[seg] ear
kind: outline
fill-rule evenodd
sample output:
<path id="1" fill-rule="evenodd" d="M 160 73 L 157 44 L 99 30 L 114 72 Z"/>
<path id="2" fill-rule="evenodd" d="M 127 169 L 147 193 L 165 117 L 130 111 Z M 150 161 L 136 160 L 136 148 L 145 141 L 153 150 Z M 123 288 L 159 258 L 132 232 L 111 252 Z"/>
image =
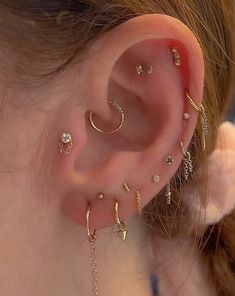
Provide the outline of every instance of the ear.
<path id="1" fill-rule="evenodd" d="M 115 201 L 119 201 L 120 219 L 126 219 L 136 214 L 138 210 L 135 192 L 140 189 L 141 195 L 141 206 L 143 207 L 167 184 L 179 167 L 183 157 L 180 145 L 181 139 L 187 148 L 193 135 L 198 118 L 198 114 L 188 103 L 185 97 L 185 90 L 189 91 L 195 102 L 199 104 L 202 99 L 204 72 L 203 59 L 200 47 L 192 32 L 178 20 L 164 15 L 155 14 L 137 17 L 125 22 L 97 39 L 91 46 L 86 56 L 75 70 L 80 82 L 76 95 L 81 97 L 81 102 L 79 110 L 67 111 L 68 122 L 66 126 L 73 136 L 74 147 L 71 153 L 65 157 L 59 157 L 56 161 L 56 185 L 63 209 L 67 216 L 78 224 L 85 224 L 85 217 L 89 203 L 91 207 L 91 226 L 98 229 L 115 223 L 115 214 L 114 207 Z M 93 112 L 95 122 L 100 129 L 111 130 L 118 125 L 120 113 L 107 100 L 115 101 L 122 107 L 125 117 L 124 124 L 119 131 L 111 135 L 104 135 L 94 130 L 90 125 L 87 118 L 88 111 Z M 152 75 L 138 75 L 136 65 L 151 65 L 153 70 Z M 181 66 L 176 66 L 171 48 L 177 48 L 181 56 Z M 151 177 L 156 174 L 161 177 L 158 183 L 153 182 Z M 126 181 L 130 187 L 130 192 L 125 191 L 122 185 Z M 183 116 L 185 112 L 190 112 L 191 118 L 186 121 Z M 174 161 L 171 165 L 167 164 L 166 159 L 170 155 Z M 99 192 L 104 193 L 104 197 L 101 201 L 96 197 Z"/>

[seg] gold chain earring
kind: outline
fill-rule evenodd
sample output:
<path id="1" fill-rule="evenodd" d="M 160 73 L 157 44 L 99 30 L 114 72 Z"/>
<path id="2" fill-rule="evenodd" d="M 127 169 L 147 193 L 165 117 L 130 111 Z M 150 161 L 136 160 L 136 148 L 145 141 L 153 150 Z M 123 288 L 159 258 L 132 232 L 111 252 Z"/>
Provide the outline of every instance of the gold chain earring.
<path id="1" fill-rule="evenodd" d="M 87 229 L 88 241 L 90 245 L 91 263 L 92 284 L 93 295 L 96 296 L 100 295 L 99 294 L 97 271 L 96 251 L 97 234 L 97 230 L 94 230 L 93 233 L 91 232 L 90 227 L 90 217 L 91 209 L 89 204 L 86 216 Z"/>
<path id="2" fill-rule="evenodd" d="M 141 194 L 140 190 L 137 190 L 136 193 L 137 206 L 139 215 L 140 217 L 142 214 L 141 199 Z"/>
<path id="3" fill-rule="evenodd" d="M 169 181 L 166 186 L 165 195 L 167 198 L 167 205 L 170 205 L 172 200 L 171 201 L 172 197 L 171 186 L 170 181 Z"/>
<path id="4" fill-rule="evenodd" d="M 126 222 L 120 220 L 119 215 L 119 203 L 117 200 L 115 203 L 115 216 L 116 224 L 118 229 L 117 233 L 121 239 L 121 240 L 125 241 L 127 236 L 127 226 Z"/>
<path id="5" fill-rule="evenodd" d="M 194 109 L 195 109 L 199 112 L 201 119 L 202 132 L 203 150 L 207 149 L 206 148 L 206 139 L 208 135 L 208 119 L 205 110 L 204 106 L 202 104 L 199 106 L 194 102 L 192 98 L 186 90 L 185 94 L 187 99 Z"/>
<path id="6" fill-rule="evenodd" d="M 188 180 L 189 176 L 189 174 L 193 172 L 193 166 L 191 157 L 191 153 L 189 151 L 185 150 L 182 140 L 181 142 L 181 146 L 183 155 L 184 165 L 184 170 L 185 180 Z"/>
<path id="7" fill-rule="evenodd" d="M 110 135 L 115 133 L 119 131 L 122 127 L 124 123 L 125 117 L 124 112 L 122 108 L 117 102 L 114 102 L 110 100 L 107 102 L 114 107 L 116 108 L 116 110 L 120 113 L 120 117 L 121 116 L 119 125 L 114 129 L 110 131 L 106 131 L 99 128 L 96 125 L 93 118 L 93 112 L 90 111 L 88 114 L 88 119 L 91 126 L 95 131 L 97 131 L 102 134 L 106 135 Z"/>

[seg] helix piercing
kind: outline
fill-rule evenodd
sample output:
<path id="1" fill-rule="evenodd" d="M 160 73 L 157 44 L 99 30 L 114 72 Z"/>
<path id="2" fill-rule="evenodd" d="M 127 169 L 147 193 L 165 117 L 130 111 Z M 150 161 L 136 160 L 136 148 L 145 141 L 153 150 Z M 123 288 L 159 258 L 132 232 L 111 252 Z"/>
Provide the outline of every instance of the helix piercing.
<path id="1" fill-rule="evenodd" d="M 125 182 L 124 184 L 123 182 L 123 187 L 125 191 L 130 192 L 131 190 L 129 184 Z"/>
<path id="2" fill-rule="evenodd" d="M 140 190 L 137 190 L 136 192 L 136 196 L 138 211 L 140 217 L 142 213 L 141 202 L 141 194 Z"/>
<path id="3" fill-rule="evenodd" d="M 155 183 L 158 183 L 160 180 L 160 176 L 159 175 L 155 175 L 152 177 L 152 181 Z"/>
<path id="4" fill-rule="evenodd" d="M 188 120 L 192 117 L 191 116 L 190 114 L 186 112 L 186 114 L 185 112 L 183 118 L 184 116 L 184 120 Z"/>
<path id="5" fill-rule="evenodd" d="M 104 194 L 100 192 L 100 193 L 97 194 L 97 199 L 101 199 L 100 200 L 104 198 Z"/>
<path id="6" fill-rule="evenodd" d="M 178 67 L 181 66 L 181 54 L 178 49 L 179 48 L 174 47 L 173 49 L 172 47 L 172 51 L 175 65 Z"/>
<path id="7" fill-rule="evenodd" d="M 125 241 L 127 236 L 127 226 L 126 222 L 120 220 L 119 215 L 119 203 L 117 200 L 115 203 L 115 217 L 117 228 L 118 229 L 117 233 L 121 239 L 121 240 Z"/>
<path id="8" fill-rule="evenodd" d="M 138 66 L 137 64 L 136 69 L 138 75 L 143 75 L 148 76 L 152 74 L 153 72 L 153 67 L 149 64 L 145 65 L 147 66 L 139 65 Z"/>
<path id="9" fill-rule="evenodd" d="M 185 95 L 186 97 L 189 102 L 195 110 L 197 110 L 200 115 L 201 119 L 202 138 L 202 147 L 204 151 L 206 148 L 206 139 L 208 135 L 208 121 L 207 114 L 206 114 L 204 106 L 202 104 L 198 106 L 193 100 L 192 98 L 186 90 Z"/>
<path id="10" fill-rule="evenodd" d="M 121 117 L 120 122 L 117 128 L 114 129 L 110 131 L 106 131 L 99 128 L 98 128 L 94 122 L 93 117 L 93 112 L 90 111 L 88 114 L 88 119 L 91 126 L 94 130 L 99 132 L 100 133 L 105 135 L 109 135 L 113 134 L 117 132 L 122 128 L 125 118 L 124 112 L 121 106 L 116 102 L 110 101 L 109 99 L 108 103 L 116 108 L 119 113 L 120 113 Z"/>
<path id="11" fill-rule="evenodd" d="M 169 155 L 166 159 L 166 163 L 169 165 L 172 165 L 174 161 L 174 159 L 170 156 Z"/>
<path id="12" fill-rule="evenodd" d="M 171 186 L 170 181 L 169 181 L 166 186 L 165 195 L 167 198 L 167 205 L 170 205 L 171 203 L 171 195 L 172 197 Z"/>
<path id="13" fill-rule="evenodd" d="M 184 166 L 184 170 L 185 180 L 187 181 L 189 177 L 189 174 L 193 172 L 193 166 L 191 157 L 191 153 L 189 151 L 185 150 L 182 140 L 181 143 L 180 143 L 183 155 Z"/>
<path id="14" fill-rule="evenodd" d="M 59 145 L 59 150 L 61 154 L 69 154 L 71 152 L 73 145 L 72 137 L 70 133 L 67 133 L 65 132 L 61 134 Z"/>

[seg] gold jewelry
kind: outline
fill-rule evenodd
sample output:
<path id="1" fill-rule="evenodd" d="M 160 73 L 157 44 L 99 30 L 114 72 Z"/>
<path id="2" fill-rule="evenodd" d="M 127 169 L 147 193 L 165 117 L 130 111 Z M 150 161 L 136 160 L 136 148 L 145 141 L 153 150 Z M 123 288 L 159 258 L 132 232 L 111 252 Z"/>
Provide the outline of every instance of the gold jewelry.
<path id="1" fill-rule="evenodd" d="M 174 161 L 174 159 L 170 156 L 169 155 L 166 159 L 166 163 L 169 165 L 172 165 Z"/>
<path id="2" fill-rule="evenodd" d="M 179 48 L 174 47 L 173 49 L 172 47 L 172 51 L 175 65 L 178 67 L 181 66 L 181 54 L 178 49 Z"/>
<path id="3" fill-rule="evenodd" d="M 193 172 L 193 166 L 191 157 L 191 153 L 189 151 L 185 150 L 182 140 L 180 144 L 181 144 L 182 151 L 184 158 L 183 156 L 184 164 L 184 170 L 185 180 L 187 181 L 189 177 L 189 174 Z"/>
<path id="4" fill-rule="evenodd" d="M 86 215 L 87 231 L 88 239 L 89 245 L 90 243 L 91 265 L 92 283 L 93 296 L 98 296 L 99 294 L 98 284 L 97 271 L 96 251 L 97 234 L 97 230 L 94 230 L 92 234 L 90 228 L 90 213 L 91 211 L 90 206 L 89 204 L 88 209 Z"/>
<path id="5" fill-rule="evenodd" d="M 141 203 L 141 194 L 140 190 L 137 190 L 136 193 L 137 204 L 139 216 L 141 216 L 142 212 Z"/>
<path id="6" fill-rule="evenodd" d="M 71 151 L 73 146 L 72 137 L 70 133 L 65 133 L 65 132 L 61 134 L 59 145 L 59 149 L 60 153 L 64 155 L 65 154 L 69 154 Z"/>
<path id="7" fill-rule="evenodd" d="M 166 186 L 165 196 L 167 197 L 167 205 L 170 205 L 171 203 L 171 198 L 172 194 L 171 191 L 171 186 L 170 181 L 169 181 Z"/>
<path id="8" fill-rule="evenodd" d="M 115 218 L 117 226 L 118 229 L 117 234 L 120 236 L 121 240 L 125 241 L 126 240 L 127 232 L 128 232 L 127 230 L 127 226 L 126 222 L 120 220 L 119 215 L 119 203 L 117 200 L 115 203 Z"/>
<path id="9" fill-rule="evenodd" d="M 97 194 L 97 199 L 103 199 L 104 198 L 104 194 L 100 192 L 100 193 Z"/>
<path id="10" fill-rule="evenodd" d="M 143 75 L 148 76 L 152 74 L 153 72 L 153 67 L 149 64 L 145 65 L 147 66 L 139 65 L 138 66 L 137 64 L 136 69 L 138 75 Z"/>
<path id="11" fill-rule="evenodd" d="M 191 105 L 192 105 L 192 107 L 198 111 L 201 117 L 202 135 L 202 140 L 203 150 L 207 149 L 206 148 L 206 140 L 208 133 L 208 119 L 205 110 L 204 106 L 202 104 L 199 106 L 194 102 L 192 98 L 187 91 L 185 93 L 186 97 Z"/>
<path id="12" fill-rule="evenodd" d="M 124 184 L 123 182 L 123 187 L 125 191 L 130 192 L 131 190 L 129 184 L 125 182 Z"/>
<path id="13" fill-rule="evenodd" d="M 106 131 L 99 128 L 98 128 L 94 122 L 93 117 L 93 112 L 90 111 L 88 114 L 88 116 L 89 122 L 92 128 L 96 131 L 97 131 L 102 134 L 106 135 L 110 135 L 115 133 L 119 131 L 122 127 L 125 119 L 124 112 L 121 106 L 116 102 L 110 101 L 109 99 L 108 103 L 116 108 L 119 113 L 120 113 L 121 117 L 120 122 L 117 128 L 114 129 L 110 131 Z"/>
<path id="14" fill-rule="evenodd" d="M 155 175 L 152 177 L 152 181 L 155 183 L 158 183 L 160 180 L 160 176 L 159 175 Z"/>
<path id="15" fill-rule="evenodd" d="M 191 116 L 190 114 L 186 112 L 186 114 L 185 112 L 183 118 L 184 116 L 184 120 L 188 120 L 192 117 Z"/>

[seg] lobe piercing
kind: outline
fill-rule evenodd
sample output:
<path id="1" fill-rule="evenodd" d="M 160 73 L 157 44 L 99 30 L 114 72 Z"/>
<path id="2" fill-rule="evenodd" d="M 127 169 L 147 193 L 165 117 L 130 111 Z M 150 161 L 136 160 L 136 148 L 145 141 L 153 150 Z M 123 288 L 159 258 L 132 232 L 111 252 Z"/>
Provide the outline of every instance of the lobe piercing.
<path id="1" fill-rule="evenodd" d="M 60 153 L 64 155 L 65 154 L 69 154 L 71 152 L 73 145 L 72 137 L 70 133 L 67 133 L 65 132 L 61 134 L 61 136 L 59 144 L 59 149 Z"/>
<path id="2" fill-rule="evenodd" d="M 181 55 L 178 49 L 179 48 L 174 47 L 173 49 L 172 47 L 172 51 L 175 65 L 178 67 L 181 66 Z"/>
<path id="3" fill-rule="evenodd" d="M 149 64 L 145 65 L 147 66 L 139 65 L 138 66 L 137 64 L 136 69 L 138 75 L 143 75 L 148 76 L 152 74 L 153 72 L 153 67 Z"/>

